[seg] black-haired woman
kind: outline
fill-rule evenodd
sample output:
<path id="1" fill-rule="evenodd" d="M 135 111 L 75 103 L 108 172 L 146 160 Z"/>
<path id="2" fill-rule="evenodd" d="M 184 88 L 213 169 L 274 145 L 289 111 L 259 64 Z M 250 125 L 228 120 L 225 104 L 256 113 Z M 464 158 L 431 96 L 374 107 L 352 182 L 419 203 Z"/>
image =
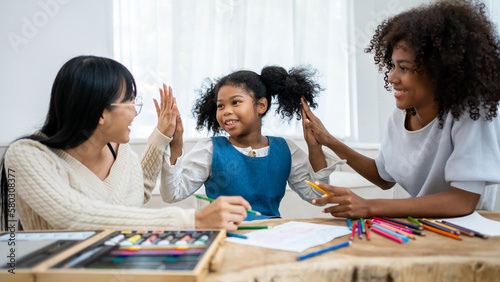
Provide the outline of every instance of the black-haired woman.
<path id="1" fill-rule="evenodd" d="M 137 97 L 135 81 L 130 72 L 121 64 L 111 59 L 92 56 L 80 56 L 67 61 L 59 71 L 53 84 L 49 109 L 44 126 L 33 135 L 20 139 L 10 145 L 5 155 L 2 180 L 2 218 L 6 229 L 11 210 L 16 211 L 25 230 L 75 229 L 168 229 L 225 228 L 233 230 L 242 222 L 250 205 L 240 197 L 225 197 L 199 211 L 170 207 L 158 209 L 140 208 L 150 197 L 156 183 L 167 147 L 175 130 L 175 121 L 178 115 L 171 93 L 164 93 L 159 104 L 155 99 L 159 120 L 158 125 L 150 137 L 142 160 L 129 148 L 130 125 L 142 107 L 142 101 Z"/>

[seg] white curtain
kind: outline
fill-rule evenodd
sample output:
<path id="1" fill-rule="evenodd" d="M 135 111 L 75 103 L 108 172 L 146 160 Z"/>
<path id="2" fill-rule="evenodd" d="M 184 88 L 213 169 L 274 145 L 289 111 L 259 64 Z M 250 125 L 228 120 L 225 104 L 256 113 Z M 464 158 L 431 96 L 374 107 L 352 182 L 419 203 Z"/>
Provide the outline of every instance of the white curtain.
<path id="1" fill-rule="evenodd" d="M 136 79 L 139 95 L 143 96 L 145 103 L 142 113 L 135 119 L 132 129 L 132 138 L 146 138 L 154 128 L 157 119 L 152 98 L 158 96 L 158 89 L 163 82 L 172 86 L 183 120 L 186 138 L 208 136 L 206 131 L 200 133 L 195 130 L 195 121 L 191 113 L 191 109 L 205 78 L 217 78 L 243 68 L 259 73 L 265 65 L 279 65 L 287 69 L 295 66 L 308 65 L 318 70 L 318 81 L 325 90 L 319 96 L 317 113 L 331 133 L 342 139 L 350 135 L 349 65 L 348 23 L 349 3 L 344 0 L 140 0 L 114 0 L 114 48 L 115 58 L 129 68 Z M 264 134 L 283 136 L 302 136 L 301 124 L 293 119 L 291 124 L 281 121 L 273 112 L 269 112 L 264 121 Z"/>
<path id="2" fill-rule="evenodd" d="M 496 27 L 496 31 L 500 36 L 500 1 L 498 0 L 485 0 L 482 2 L 486 5 L 490 19 L 492 20 Z"/>

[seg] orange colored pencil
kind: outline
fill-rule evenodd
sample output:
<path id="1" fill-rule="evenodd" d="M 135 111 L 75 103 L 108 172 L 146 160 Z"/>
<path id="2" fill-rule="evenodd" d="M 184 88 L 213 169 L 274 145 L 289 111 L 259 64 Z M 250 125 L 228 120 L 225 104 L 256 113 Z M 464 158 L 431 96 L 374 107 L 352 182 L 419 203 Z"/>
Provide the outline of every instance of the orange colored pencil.
<path id="1" fill-rule="evenodd" d="M 426 229 L 445 236 L 459 240 L 462 240 L 459 235 L 454 234 L 438 229 L 425 224 L 421 225 Z"/>

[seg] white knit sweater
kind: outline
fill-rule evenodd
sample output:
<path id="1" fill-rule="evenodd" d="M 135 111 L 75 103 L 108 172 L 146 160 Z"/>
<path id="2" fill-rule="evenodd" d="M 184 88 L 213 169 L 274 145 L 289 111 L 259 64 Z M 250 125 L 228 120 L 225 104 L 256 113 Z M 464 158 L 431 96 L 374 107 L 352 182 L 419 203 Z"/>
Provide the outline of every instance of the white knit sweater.
<path id="1" fill-rule="evenodd" d="M 119 229 L 123 230 L 154 229 L 194 229 L 195 210 L 186 210 L 175 207 L 156 209 L 140 208 L 149 199 L 159 174 L 166 149 L 171 140 L 156 129 L 149 138 L 148 143 L 140 163 L 137 155 L 130 148 L 129 144 L 120 144 L 115 161 L 107 178 L 103 181 L 81 163 L 62 150 L 50 148 L 38 142 L 24 139 L 13 143 L 6 152 L 5 159 L 6 166 L 15 179 L 16 210 L 25 230 L 76 229 Z"/>

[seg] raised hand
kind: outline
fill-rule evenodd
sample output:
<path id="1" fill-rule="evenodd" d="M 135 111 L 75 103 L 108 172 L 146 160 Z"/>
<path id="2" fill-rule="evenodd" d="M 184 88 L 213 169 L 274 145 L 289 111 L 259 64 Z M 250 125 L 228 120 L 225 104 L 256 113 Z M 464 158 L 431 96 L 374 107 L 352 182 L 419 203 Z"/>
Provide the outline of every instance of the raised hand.
<path id="1" fill-rule="evenodd" d="M 302 98 L 302 107 L 301 111 L 302 111 L 303 122 L 304 132 L 304 136 L 309 144 L 307 135 L 312 134 L 319 143 L 323 145 L 326 145 L 328 141 L 332 136 L 324 126 L 320 120 L 313 114 L 306 102 Z"/>
<path id="2" fill-rule="evenodd" d="M 155 99 L 153 99 L 155 104 L 156 109 L 158 118 L 158 123 L 157 127 L 160 132 L 166 136 L 173 137 L 174 133 L 176 129 L 176 123 L 178 115 L 179 115 L 177 107 L 175 104 L 171 86 L 167 87 L 164 83 L 163 85 L 163 89 L 159 88 L 160 96 L 160 103 Z"/>

